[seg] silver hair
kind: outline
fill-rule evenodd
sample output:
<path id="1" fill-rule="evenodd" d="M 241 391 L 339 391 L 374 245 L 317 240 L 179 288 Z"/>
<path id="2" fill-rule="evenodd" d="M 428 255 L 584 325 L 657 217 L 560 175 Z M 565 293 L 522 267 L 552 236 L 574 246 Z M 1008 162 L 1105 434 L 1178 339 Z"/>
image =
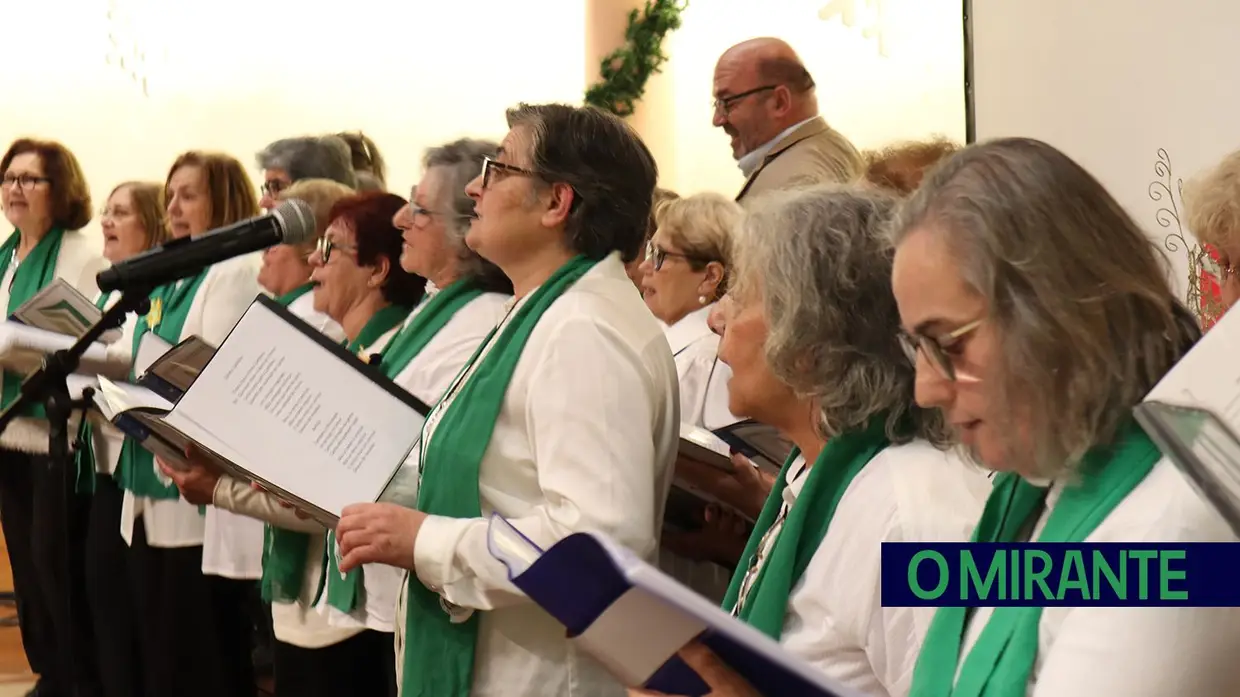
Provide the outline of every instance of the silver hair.
<path id="1" fill-rule="evenodd" d="M 1029 441 L 1010 444 L 1009 457 L 1028 460 L 1005 464 L 1051 477 L 1071 472 L 1090 449 L 1111 444 L 1138 402 L 1201 336 L 1195 319 L 1169 287 L 1166 262 L 1139 226 L 1094 177 L 1066 155 L 1046 143 L 1026 138 L 1008 138 L 970 146 L 935 167 L 902 209 L 891 230 L 896 245 L 917 229 L 942 236 L 958 264 L 964 283 L 987 304 L 986 322 L 997 338 L 997 360 L 984 368 L 994 425 Z"/>
<path id="2" fill-rule="evenodd" d="M 320 178 L 335 181 L 355 189 L 359 186 L 352 162 L 352 156 L 348 143 L 336 136 L 305 136 L 278 140 L 270 144 L 256 155 L 257 164 L 262 169 L 281 169 L 287 172 L 293 182 L 310 178 Z"/>
<path id="3" fill-rule="evenodd" d="M 498 143 L 487 140 L 464 138 L 439 146 L 428 148 L 423 155 L 423 170 L 427 173 L 435 172 L 441 179 L 441 200 L 431 204 L 434 209 L 448 213 L 443 219 L 448 239 L 457 255 L 461 277 L 473 279 L 489 289 L 511 291 L 510 283 L 500 270 L 468 247 L 465 241 L 475 209 L 475 201 L 465 193 L 466 185 L 479 175 L 485 157 L 494 157 L 499 147 Z"/>
<path id="4" fill-rule="evenodd" d="M 889 438 L 898 444 L 919 437 L 943 448 L 951 443 L 939 413 L 914 405 L 915 372 L 897 340 L 900 320 L 890 284 L 893 252 L 884 227 L 894 213 L 897 199 L 874 189 L 836 185 L 822 185 L 805 189 L 774 192 L 755 200 L 742 222 L 735 255 L 738 274 L 733 292 L 738 303 L 761 301 L 768 326 L 765 356 L 774 374 L 802 397 L 810 399 L 817 405 L 819 431 L 826 438 L 865 427 L 875 418 L 883 418 Z"/>

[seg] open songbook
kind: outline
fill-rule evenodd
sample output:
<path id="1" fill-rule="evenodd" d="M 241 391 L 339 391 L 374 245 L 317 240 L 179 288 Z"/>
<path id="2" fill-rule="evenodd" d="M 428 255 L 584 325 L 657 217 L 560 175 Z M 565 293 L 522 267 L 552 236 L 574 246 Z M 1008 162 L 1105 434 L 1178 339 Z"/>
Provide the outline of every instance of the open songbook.
<path id="1" fill-rule="evenodd" d="M 10 320 L 32 327 L 77 339 L 102 318 L 103 311 L 65 280 L 57 277 L 38 292 L 14 312 Z M 110 329 L 101 336 L 100 342 L 106 344 L 113 343 L 123 335 L 120 329 Z"/>
<path id="2" fill-rule="evenodd" d="M 676 656 L 678 651 L 694 639 L 699 640 L 766 697 L 861 697 L 860 693 L 843 686 L 800 659 L 788 653 L 778 643 L 739 620 L 604 537 L 589 533 L 570 534 L 544 552 L 500 515 L 491 516 L 487 544 L 492 555 L 506 566 L 512 583 L 563 625 L 572 641 L 606 667 L 624 684 L 674 695 L 701 697 L 710 691 L 701 678 Z"/>
<path id="3" fill-rule="evenodd" d="M 1174 366 L 1134 410 L 1134 414 L 1147 433 L 1229 523 L 1236 534 L 1240 537 L 1240 444 L 1235 433 L 1240 432 L 1240 361 L 1236 361 L 1236 347 L 1240 345 L 1240 311 L 1233 311 L 1224 315 L 1193 349 Z"/>
<path id="4" fill-rule="evenodd" d="M 112 422 L 175 467 L 189 442 L 228 474 L 258 484 L 306 511 L 326 526 L 334 526 L 343 508 L 354 503 L 376 501 L 416 444 L 429 408 L 378 372 L 265 296 L 257 297 L 217 350 L 200 343 L 183 342 L 155 361 L 136 385 L 101 384 L 99 408 Z"/>
<path id="5" fill-rule="evenodd" d="M 774 428 L 748 419 L 711 430 L 681 423 L 679 455 L 728 471 L 732 470 L 730 452 L 735 451 L 750 459 L 755 465 L 778 474 L 794 446 Z"/>

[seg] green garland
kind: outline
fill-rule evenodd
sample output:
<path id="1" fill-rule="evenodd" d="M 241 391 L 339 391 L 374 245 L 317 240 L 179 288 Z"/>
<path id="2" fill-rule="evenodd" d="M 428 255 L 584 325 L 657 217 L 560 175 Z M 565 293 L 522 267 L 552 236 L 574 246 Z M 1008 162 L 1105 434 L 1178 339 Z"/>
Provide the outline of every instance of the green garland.
<path id="1" fill-rule="evenodd" d="M 662 51 L 662 43 L 667 34 L 681 26 L 681 14 L 687 6 L 687 0 L 648 0 L 641 14 L 635 9 L 630 12 L 625 35 L 625 44 L 602 60 L 600 73 L 603 80 L 588 89 L 585 96 L 585 103 L 624 117 L 633 114 L 636 102 L 643 96 L 647 82 L 652 74 L 659 72 L 667 57 Z"/>

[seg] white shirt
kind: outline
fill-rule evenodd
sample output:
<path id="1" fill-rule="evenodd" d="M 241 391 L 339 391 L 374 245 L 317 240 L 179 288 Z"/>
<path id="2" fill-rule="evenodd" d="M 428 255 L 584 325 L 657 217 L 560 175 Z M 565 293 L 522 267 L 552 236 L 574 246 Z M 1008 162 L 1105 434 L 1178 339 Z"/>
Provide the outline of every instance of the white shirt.
<path id="1" fill-rule="evenodd" d="M 261 578 L 262 522 L 208 506 L 205 515 L 199 513 L 199 508 L 180 499 L 147 499 L 125 491 L 121 516 L 121 534 L 127 543 L 132 544 L 133 525 L 141 517 L 148 545 L 167 549 L 203 545 L 203 573 L 239 579 Z M 258 255 L 247 255 L 212 266 L 192 300 L 179 340 L 196 335 L 215 346 L 219 346 L 260 291 L 257 283 Z M 153 465 L 158 476 L 165 480 L 157 465 Z"/>
<path id="2" fill-rule="evenodd" d="M 944 453 L 921 441 L 884 449 L 856 475 L 841 498 L 830 527 L 790 597 L 781 643 L 791 652 L 831 676 L 871 697 L 902 697 L 909 693 L 913 669 L 935 608 L 881 607 L 880 556 L 882 542 L 967 542 L 992 487 L 984 472 L 952 453 Z M 807 474 L 788 486 L 793 503 L 807 479 Z"/>
<path id="3" fill-rule="evenodd" d="M 607 697 L 627 692 L 604 669 L 567 639 L 564 628 L 511 585 L 505 569 L 487 550 L 487 518 L 493 511 L 505 516 L 525 535 L 544 548 L 578 530 L 600 531 L 646 559 L 654 555 L 661 526 L 661 514 L 679 438 L 679 406 L 674 363 L 665 337 L 633 287 L 615 253 L 590 270 L 548 309 L 532 332 L 518 362 L 479 472 L 483 518 L 458 519 L 430 516 L 421 527 L 415 549 L 416 582 L 438 589 L 445 600 L 466 609 L 481 610 L 472 695 L 479 697 Z M 402 653 L 403 603 L 397 621 L 397 656 Z"/>
<path id="4" fill-rule="evenodd" d="M 684 423 L 707 428 L 718 428 L 739 421 L 729 412 L 727 383 L 731 376 L 730 367 L 718 360 L 717 350 L 720 338 L 712 332 L 707 323 L 713 304 L 691 312 L 672 325 L 662 325 L 675 361 L 679 385 L 681 418 Z M 659 566 L 662 571 L 716 603 L 722 602 L 732 575 L 726 568 L 708 561 L 698 561 L 678 555 L 665 547 L 659 550 Z"/>
<path id="5" fill-rule="evenodd" d="M 288 305 L 287 309 L 306 323 L 334 341 L 340 342 L 344 340 L 345 336 L 343 328 L 327 314 L 314 310 L 314 296 L 315 292 L 313 289 L 300 296 Z"/>
<path id="6" fill-rule="evenodd" d="M 719 336 L 713 333 L 707 323 L 713 304 L 698 309 L 665 328 L 665 333 L 674 356 L 679 384 L 682 422 L 713 430 L 741 420 L 729 412 L 727 384 L 731 377 L 730 367 L 718 359 Z"/>
<path id="7" fill-rule="evenodd" d="M 1094 697 L 1106 694 L 1128 697 L 1165 697 L 1172 694 L 1196 697 L 1235 697 L 1240 691 L 1240 608 L 1136 607 L 1046 607 L 1040 619 L 1038 654 L 1027 694 L 1033 697 Z M 1215 510 L 1197 494 L 1174 464 L 1164 458 L 1084 541 L 1088 543 L 1124 543 L 1237 542 L 1236 537 Z M 994 611 L 990 608 L 975 609 L 961 650 L 961 664 Z M 1047 507 L 1034 530 L 1032 540 L 1040 534 L 1062 490 L 1062 483 L 1055 483 L 1048 494 Z"/>
<path id="8" fill-rule="evenodd" d="M 107 263 L 100 253 L 98 238 L 80 231 L 66 231 L 61 238 L 60 249 L 54 265 L 54 276 L 63 279 L 86 297 L 93 299 L 98 293 L 95 277 L 98 272 L 106 268 Z M 45 454 L 49 452 L 49 424 L 45 418 L 20 416 L 13 419 L 0 435 L 0 448 L 29 453 Z M 7 319 L 11 288 L 14 276 L 23 260 L 16 264 L 10 262 L 0 281 L 0 309 L 3 313 L 2 319 Z M 76 413 L 70 420 L 70 442 L 74 437 L 79 419 Z M 23 379 L 2 376 L 0 382 L 6 379 Z"/>
<path id="9" fill-rule="evenodd" d="M 509 296 L 497 293 L 483 293 L 460 308 L 396 377 L 394 382 L 428 405 L 434 406 L 487 335 L 503 318 Z M 389 633 L 394 631 L 395 612 L 405 579 L 406 571 L 380 564 L 363 565 L 363 591 L 361 600 L 351 613 L 344 613 L 328 604 L 326 591 L 316 608 L 333 626 L 363 628 Z M 395 502 L 411 507 L 416 506 L 418 457 L 421 448 L 415 448 L 380 500 Z M 411 314 L 406 324 L 419 314 L 426 306 L 423 302 Z M 325 580 L 329 587 L 340 580 L 330 576 Z M 428 294 L 437 293 L 428 283 Z"/>

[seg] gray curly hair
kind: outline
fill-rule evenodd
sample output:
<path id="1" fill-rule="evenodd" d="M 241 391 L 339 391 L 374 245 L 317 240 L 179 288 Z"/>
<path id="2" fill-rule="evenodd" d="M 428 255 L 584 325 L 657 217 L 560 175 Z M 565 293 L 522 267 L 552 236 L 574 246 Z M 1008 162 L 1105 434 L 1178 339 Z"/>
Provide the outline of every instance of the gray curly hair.
<path id="1" fill-rule="evenodd" d="M 822 185 L 804 189 L 772 192 L 754 201 L 742 222 L 735 249 L 737 276 L 731 295 L 740 305 L 762 301 L 768 329 L 764 355 L 774 374 L 800 396 L 816 403 L 819 433 L 827 438 L 866 427 L 874 417 L 884 414 L 887 434 L 894 444 L 921 438 L 943 449 L 950 444 L 949 434 L 938 411 L 922 409 L 914 404 L 915 371 L 898 342 L 900 318 L 890 284 L 893 250 L 884 227 L 896 211 L 896 198 L 878 190 L 844 185 Z"/>
<path id="2" fill-rule="evenodd" d="M 466 245 L 465 240 L 474 213 L 475 203 L 465 192 L 466 185 L 480 174 L 484 157 L 493 157 L 499 148 L 498 143 L 487 140 L 463 138 L 438 146 L 429 148 L 425 151 L 422 164 L 425 172 L 437 171 L 442 178 L 440 190 L 441 200 L 434 203 L 434 208 L 449 213 L 444 220 L 448 240 L 457 253 L 460 277 L 473 279 L 475 283 L 488 290 L 512 293 L 511 282 L 498 267 L 483 258 Z"/>
<path id="3" fill-rule="evenodd" d="M 352 164 L 352 156 L 348 143 L 336 136 L 305 136 L 278 140 L 268 145 L 255 156 L 260 169 L 281 169 L 287 172 L 292 182 L 312 178 L 329 179 L 354 189 L 358 187 L 357 177 Z"/>

